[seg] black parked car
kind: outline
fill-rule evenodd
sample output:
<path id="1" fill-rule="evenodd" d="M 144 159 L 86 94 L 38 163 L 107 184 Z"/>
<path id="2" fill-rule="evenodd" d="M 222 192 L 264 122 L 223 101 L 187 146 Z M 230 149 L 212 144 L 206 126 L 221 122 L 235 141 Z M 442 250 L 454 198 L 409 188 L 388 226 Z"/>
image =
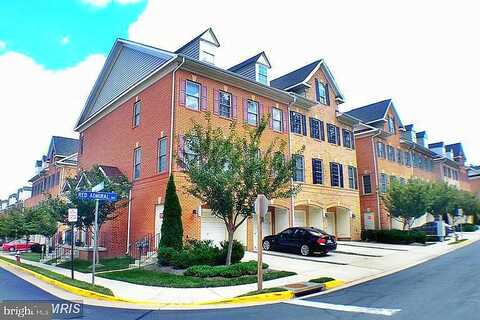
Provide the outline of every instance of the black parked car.
<path id="1" fill-rule="evenodd" d="M 436 221 L 432 221 L 426 223 L 421 226 L 410 229 L 412 230 L 426 232 L 427 236 L 436 238 L 437 236 L 437 223 Z M 454 229 L 449 225 L 445 223 L 444 222 L 445 232 L 445 237 L 449 237 L 453 232 L 454 234 Z"/>
<path id="2" fill-rule="evenodd" d="M 264 237 L 263 242 L 263 249 L 267 251 L 271 250 L 284 251 L 298 253 L 304 256 L 307 256 L 313 253 L 318 253 L 325 254 L 336 249 L 337 245 L 335 236 L 333 236 L 319 229 L 311 227 L 292 227 L 283 231 L 278 234 Z"/>

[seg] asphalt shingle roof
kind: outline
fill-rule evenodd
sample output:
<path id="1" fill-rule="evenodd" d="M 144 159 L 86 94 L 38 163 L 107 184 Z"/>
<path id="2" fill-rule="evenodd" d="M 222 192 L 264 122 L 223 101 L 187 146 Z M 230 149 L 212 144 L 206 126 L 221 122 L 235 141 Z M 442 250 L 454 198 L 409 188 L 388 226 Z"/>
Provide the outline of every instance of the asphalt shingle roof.
<path id="1" fill-rule="evenodd" d="M 241 69 L 246 66 L 254 63 L 258 60 L 263 53 L 264 52 L 260 52 L 260 53 L 238 64 L 229 68 L 228 70 L 232 72 L 236 72 L 236 71 Z"/>
<path id="2" fill-rule="evenodd" d="M 283 90 L 292 86 L 300 83 L 306 80 L 306 79 L 322 60 L 318 60 L 298 69 L 284 75 L 280 77 L 270 81 L 270 86 Z"/>
<path id="3" fill-rule="evenodd" d="M 52 139 L 52 146 L 54 147 L 56 155 L 69 156 L 73 154 L 78 152 L 79 144 L 79 140 L 77 139 L 70 138 L 57 136 L 53 136 Z"/>
<path id="4" fill-rule="evenodd" d="M 462 145 L 461 143 L 456 143 L 454 144 L 446 145 L 445 147 L 447 152 L 448 152 L 452 151 L 455 158 L 456 157 L 460 156 L 464 157 L 465 156 Z"/>
<path id="5" fill-rule="evenodd" d="M 378 120 L 382 120 L 384 117 L 390 104 L 391 104 L 391 99 L 387 99 L 379 102 L 374 103 L 348 111 L 345 113 L 359 119 L 366 123 L 370 123 Z"/>

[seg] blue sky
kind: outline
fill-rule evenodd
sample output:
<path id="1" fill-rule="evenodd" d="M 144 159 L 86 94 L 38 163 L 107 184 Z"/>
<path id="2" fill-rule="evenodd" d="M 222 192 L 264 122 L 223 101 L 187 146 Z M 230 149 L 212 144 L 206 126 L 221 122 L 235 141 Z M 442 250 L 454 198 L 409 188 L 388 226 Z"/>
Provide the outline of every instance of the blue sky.
<path id="1" fill-rule="evenodd" d="M 146 7 L 146 1 L 124 4 L 115 1 L 107 2 L 103 5 L 96 5 L 87 1 L 77 0 L 46 0 L 40 1 L 22 0 L 0 1 L 0 39 L 3 43 L 0 47 L 0 55 L 10 51 L 21 53 L 31 57 L 38 63 L 49 69 L 58 70 L 78 64 L 89 55 L 98 53 L 106 55 L 117 37 L 128 38 L 128 26 L 136 20 Z"/>

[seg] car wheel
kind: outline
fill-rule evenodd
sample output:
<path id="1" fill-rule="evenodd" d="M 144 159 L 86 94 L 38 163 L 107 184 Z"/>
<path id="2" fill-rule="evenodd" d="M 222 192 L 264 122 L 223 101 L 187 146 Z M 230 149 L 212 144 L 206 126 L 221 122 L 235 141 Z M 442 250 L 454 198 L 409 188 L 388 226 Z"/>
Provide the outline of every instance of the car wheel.
<path id="1" fill-rule="evenodd" d="M 305 244 L 301 246 L 300 250 L 300 254 L 303 256 L 308 256 L 310 253 L 310 249 L 308 245 Z"/>
<path id="2" fill-rule="evenodd" d="M 269 241 L 268 240 L 264 240 L 266 241 L 263 241 L 263 246 L 262 244 L 263 250 L 268 251 L 271 249 L 271 245 Z"/>
<path id="3" fill-rule="evenodd" d="M 10 247 L 9 250 L 9 252 L 14 252 L 15 250 L 15 248 L 14 247 Z"/>

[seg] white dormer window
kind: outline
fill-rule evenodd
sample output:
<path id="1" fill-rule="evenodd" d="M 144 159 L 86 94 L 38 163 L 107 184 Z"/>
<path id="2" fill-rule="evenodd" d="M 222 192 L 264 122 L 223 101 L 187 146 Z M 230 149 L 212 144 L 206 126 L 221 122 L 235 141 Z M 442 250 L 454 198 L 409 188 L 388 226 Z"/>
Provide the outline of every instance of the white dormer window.
<path id="1" fill-rule="evenodd" d="M 395 133 L 395 123 L 394 118 L 390 117 L 388 117 L 387 120 L 388 131 L 393 134 Z"/>
<path id="2" fill-rule="evenodd" d="M 257 81 L 263 84 L 268 85 L 268 81 L 267 66 L 266 66 L 262 64 L 257 64 Z"/>
<path id="3" fill-rule="evenodd" d="M 203 63 L 204 62 L 214 65 L 214 54 L 210 53 L 206 51 L 202 51 L 201 54 L 200 59 Z"/>

